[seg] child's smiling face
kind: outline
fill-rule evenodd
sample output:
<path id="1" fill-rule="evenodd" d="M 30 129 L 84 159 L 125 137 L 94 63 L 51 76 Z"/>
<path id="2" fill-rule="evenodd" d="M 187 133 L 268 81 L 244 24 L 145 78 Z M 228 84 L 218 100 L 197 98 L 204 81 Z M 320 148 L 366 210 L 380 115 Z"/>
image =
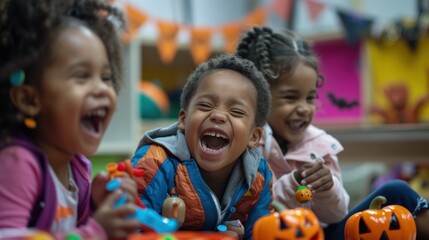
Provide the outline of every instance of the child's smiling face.
<path id="1" fill-rule="evenodd" d="M 310 125 L 313 119 L 316 109 L 315 101 L 317 97 L 317 89 L 316 85 L 317 79 L 317 73 L 313 68 L 300 62 L 295 69 L 290 75 L 280 77 L 276 83 L 271 87 L 272 99 L 272 105 L 270 113 L 268 117 L 268 122 L 273 130 L 275 137 L 281 141 L 286 141 L 293 144 L 301 140 L 307 127 Z"/>
<path id="2" fill-rule="evenodd" d="M 262 132 L 262 128 L 256 126 L 255 122 L 256 106 L 256 90 L 253 84 L 249 80 L 239 73 L 231 70 L 220 69 L 211 72 L 203 76 L 195 93 L 190 102 L 188 109 L 181 109 L 179 116 L 179 128 L 184 131 L 187 143 L 192 156 L 196 159 L 200 168 L 208 172 L 225 171 L 231 170 L 237 160 L 247 147 L 256 147 Z"/>
<path id="3" fill-rule="evenodd" d="M 89 155 L 93 154 L 96 150 L 116 108 L 116 93 L 112 84 L 112 73 L 105 48 L 100 38 L 87 28 L 74 26 L 65 28 L 60 31 L 53 41 L 49 57 L 41 72 L 42 82 L 36 86 L 40 109 L 36 117 L 38 124 L 37 129 L 37 142 L 44 150 L 57 156 L 68 156 L 78 153 Z"/>

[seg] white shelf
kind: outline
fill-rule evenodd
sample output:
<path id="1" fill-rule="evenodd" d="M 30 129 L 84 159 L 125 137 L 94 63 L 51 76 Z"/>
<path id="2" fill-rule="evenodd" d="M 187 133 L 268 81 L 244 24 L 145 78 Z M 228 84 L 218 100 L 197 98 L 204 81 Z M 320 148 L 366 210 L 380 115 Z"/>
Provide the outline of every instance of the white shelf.
<path id="1" fill-rule="evenodd" d="M 140 44 L 136 42 L 131 42 L 124 50 L 124 72 L 126 73 L 125 80 L 121 87 L 118 97 L 117 110 L 115 113 L 107 131 L 95 155 L 116 155 L 131 156 L 134 152 L 140 137 L 140 118 L 138 114 L 139 107 L 138 96 L 138 83 L 140 80 Z"/>
<path id="2" fill-rule="evenodd" d="M 326 129 L 328 133 L 338 139 L 343 145 L 345 149 L 339 156 L 342 162 L 381 162 L 390 164 L 400 162 L 429 162 L 429 125 L 387 125 L 389 126 L 363 127 L 336 129 Z"/>

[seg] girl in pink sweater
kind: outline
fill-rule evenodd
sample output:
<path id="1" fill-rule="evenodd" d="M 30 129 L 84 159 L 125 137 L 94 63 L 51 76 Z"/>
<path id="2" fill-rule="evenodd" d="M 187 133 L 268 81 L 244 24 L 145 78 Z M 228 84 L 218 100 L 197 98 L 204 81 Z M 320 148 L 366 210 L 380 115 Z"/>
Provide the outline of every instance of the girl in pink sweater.
<path id="1" fill-rule="evenodd" d="M 121 77 L 120 43 L 116 26 L 123 21 L 118 10 L 104 3 L 93 0 L 0 0 L 0 6 L 0 199 L 0 237 L 22 235 L 31 229 L 47 231 L 59 239 L 63 239 L 66 234 L 71 232 L 79 234 L 83 239 L 110 239 L 123 238 L 140 227 L 137 220 L 125 218 L 134 212 L 134 207 L 131 203 L 119 208 L 112 207 L 123 191 L 127 192 L 131 201 L 137 196 L 136 183 L 129 178 L 123 178 L 121 190 L 108 194 L 104 189 L 107 177 L 98 176 L 91 189 L 91 164 L 85 156 L 94 154 L 116 109 L 117 92 Z"/>
<path id="2" fill-rule="evenodd" d="M 313 191 L 313 200 L 303 205 L 313 210 L 322 223 L 324 223 L 326 239 L 344 239 L 344 224 L 352 214 L 367 209 L 372 199 L 379 194 L 386 197 L 388 201 L 386 205 L 398 204 L 404 206 L 415 216 L 419 238 L 429 239 L 429 232 L 427 226 L 429 219 L 428 204 L 426 200 L 413 191 L 407 183 L 397 180 L 388 183 L 371 193 L 366 199 L 349 211 L 349 196 L 342 184 L 342 178 L 337 155 L 344 149 L 337 140 L 322 130 L 312 125 L 312 121 L 316 111 L 317 88 L 323 85 L 323 79 L 319 72 L 317 59 L 308 43 L 298 38 L 291 31 L 285 34 L 274 32 L 269 27 L 254 27 L 243 36 L 236 53 L 243 58 L 251 60 L 265 76 L 271 86 L 272 100 L 272 106 L 268 119 L 268 124 L 265 128 L 265 136 L 261 142 L 261 148 L 274 174 L 274 179 L 273 187 L 274 197 L 289 208 L 294 208 L 302 205 L 295 198 L 295 192 L 300 185 L 305 185 Z"/>

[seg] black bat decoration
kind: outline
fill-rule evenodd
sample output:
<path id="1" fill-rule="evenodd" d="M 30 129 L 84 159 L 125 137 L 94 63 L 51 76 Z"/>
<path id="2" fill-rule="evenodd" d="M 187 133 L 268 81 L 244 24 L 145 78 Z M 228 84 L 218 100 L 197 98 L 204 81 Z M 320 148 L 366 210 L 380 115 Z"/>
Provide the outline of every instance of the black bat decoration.
<path id="1" fill-rule="evenodd" d="M 345 99 L 337 97 L 332 93 L 328 93 L 327 96 L 331 103 L 339 109 L 351 109 L 355 107 L 359 106 L 359 102 L 357 100 L 349 101 L 348 101 Z"/>

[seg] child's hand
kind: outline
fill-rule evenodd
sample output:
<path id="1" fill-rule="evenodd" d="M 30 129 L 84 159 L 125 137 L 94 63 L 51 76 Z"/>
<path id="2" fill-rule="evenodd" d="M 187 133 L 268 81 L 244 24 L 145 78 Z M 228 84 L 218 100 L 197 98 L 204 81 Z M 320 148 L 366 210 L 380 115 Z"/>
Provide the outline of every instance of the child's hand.
<path id="1" fill-rule="evenodd" d="M 106 173 L 101 173 L 96 176 L 95 177 L 92 182 L 92 198 L 93 202 L 97 207 L 104 200 L 109 193 L 106 189 L 106 184 L 110 181 Z M 131 202 L 135 201 L 134 200 L 137 196 L 137 185 L 133 178 L 132 178 L 126 173 L 124 173 L 124 176 L 119 180 L 121 180 L 121 184 L 120 188 L 123 192 L 127 194 L 127 200 Z"/>
<path id="2" fill-rule="evenodd" d="M 233 220 L 235 221 L 226 222 L 225 224 L 227 228 L 228 229 L 224 232 L 223 233 L 227 235 L 235 238 L 240 240 L 243 239 L 244 235 L 244 228 L 240 221 L 238 220 Z"/>
<path id="3" fill-rule="evenodd" d="M 135 232 L 141 228 L 140 224 L 138 220 L 134 218 L 127 217 L 135 212 L 135 204 L 129 203 L 119 207 L 114 207 L 114 203 L 118 200 L 123 193 L 123 190 L 116 190 L 115 192 L 109 193 L 105 200 L 101 202 L 94 215 L 94 219 L 103 227 L 109 239 L 124 239 Z"/>
<path id="4" fill-rule="evenodd" d="M 294 173 L 295 178 L 301 185 L 305 185 L 314 192 L 322 192 L 331 189 L 334 183 L 330 169 L 324 164 L 320 162 L 313 163 L 308 163 L 304 165 Z"/>

